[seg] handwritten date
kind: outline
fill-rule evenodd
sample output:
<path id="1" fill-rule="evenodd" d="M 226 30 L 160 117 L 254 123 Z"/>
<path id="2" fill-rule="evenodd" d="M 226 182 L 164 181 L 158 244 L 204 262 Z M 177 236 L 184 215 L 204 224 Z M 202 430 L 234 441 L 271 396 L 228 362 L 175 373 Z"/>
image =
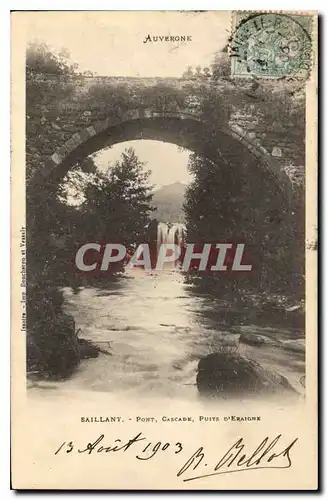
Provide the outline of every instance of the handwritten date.
<path id="1" fill-rule="evenodd" d="M 299 439 L 297 437 L 287 444 L 282 444 L 283 438 L 279 433 L 274 439 L 266 437 L 251 450 L 247 449 L 243 438 L 238 438 L 225 452 L 219 454 L 219 459 L 204 458 L 209 456 L 202 445 L 189 456 L 177 473 L 177 477 L 186 482 L 224 474 L 263 469 L 287 469 L 292 466 L 291 451 Z M 88 443 L 84 448 L 77 448 L 73 441 L 63 442 L 55 452 L 55 454 L 76 452 L 80 454 L 109 453 L 125 452 L 132 449 L 136 453 L 135 458 L 139 460 L 150 460 L 156 455 L 163 452 L 172 453 L 176 455 L 185 452 L 185 446 L 180 442 L 173 443 L 164 441 L 150 442 L 141 432 L 135 436 L 127 440 L 115 439 L 110 446 L 104 441 L 106 437 L 102 434 L 92 442 Z M 213 448 L 210 453 L 213 455 Z"/>
<path id="2" fill-rule="evenodd" d="M 142 441 L 147 441 L 146 437 L 143 437 L 141 433 L 123 443 L 121 439 L 114 439 L 114 445 L 108 446 L 100 445 L 103 441 L 105 436 L 102 433 L 93 443 L 89 442 L 84 449 L 77 448 L 77 452 L 90 454 L 94 452 L 98 453 L 119 452 L 123 451 L 124 452 L 135 446 L 134 445 Z M 183 449 L 181 442 L 172 443 L 159 441 L 155 443 L 148 442 L 136 456 L 137 459 L 142 460 L 148 460 L 154 457 L 159 451 L 165 451 L 169 449 L 176 454 L 180 453 Z M 62 451 L 66 451 L 66 453 L 71 453 L 75 448 L 74 442 L 70 441 L 68 442 L 63 442 L 54 454 L 56 455 Z"/>

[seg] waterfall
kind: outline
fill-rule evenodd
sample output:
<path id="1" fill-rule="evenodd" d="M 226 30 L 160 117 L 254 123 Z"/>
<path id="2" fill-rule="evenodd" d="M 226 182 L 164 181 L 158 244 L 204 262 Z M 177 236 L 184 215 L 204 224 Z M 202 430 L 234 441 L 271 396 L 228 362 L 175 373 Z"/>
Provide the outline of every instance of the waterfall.
<path id="1" fill-rule="evenodd" d="M 162 243 L 167 243 L 169 229 L 167 225 L 167 224 L 159 222 L 157 229 L 157 245 L 158 249 L 159 247 Z"/>
<path id="2" fill-rule="evenodd" d="M 176 223 L 168 224 L 159 222 L 157 230 L 157 250 L 158 252 L 161 244 L 174 244 L 180 246 L 183 244 L 185 233 L 185 225 L 181 223 Z M 172 263 L 169 267 L 175 267 L 177 263 Z M 170 251 L 168 250 L 168 256 Z"/>
<path id="3" fill-rule="evenodd" d="M 159 222 L 157 230 L 157 243 L 158 247 L 163 243 L 181 245 L 183 241 L 185 232 L 185 225 L 181 223 L 174 223 L 169 225 L 165 223 Z"/>

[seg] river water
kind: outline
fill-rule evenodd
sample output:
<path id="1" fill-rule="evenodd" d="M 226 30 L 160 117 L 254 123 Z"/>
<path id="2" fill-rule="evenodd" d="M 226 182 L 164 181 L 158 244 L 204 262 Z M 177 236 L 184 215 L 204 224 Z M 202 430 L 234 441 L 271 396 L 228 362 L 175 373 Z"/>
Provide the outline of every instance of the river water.
<path id="1" fill-rule="evenodd" d="M 297 334 L 291 331 L 251 325 L 239 327 L 239 334 L 214 320 L 207 313 L 223 307 L 220 300 L 195 294 L 191 285 L 186 284 L 182 275 L 176 270 L 149 273 L 136 269 L 102 288 L 86 287 L 74 292 L 69 288 L 64 288 L 65 302 L 65 312 L 73 315 L 77 328 L 81 329 L 80 336 L 93 341 L 111 355 L 100 354 L 98 358 L 83 360 L 79 368 L 71 378 L 61 384 L 68 390 L 98 391 L 119 394 L 125 397 L 160 397 L 186 399 L 197 399 L 196 375 L 197 365 L 202 356 L 218 351 L 223 346 L 237 346 L 240 332 L 244 331 L 263 334 L 272 339 L 278 340 L 282 346 L 284 342 L 295 341 Z M 299 353 L 270 345 L 259 347 L 239 344 L 240 353 L 285 376 L 298 391 L 302 391 L 300 380 L 304 372 L 304 356 Z"/>

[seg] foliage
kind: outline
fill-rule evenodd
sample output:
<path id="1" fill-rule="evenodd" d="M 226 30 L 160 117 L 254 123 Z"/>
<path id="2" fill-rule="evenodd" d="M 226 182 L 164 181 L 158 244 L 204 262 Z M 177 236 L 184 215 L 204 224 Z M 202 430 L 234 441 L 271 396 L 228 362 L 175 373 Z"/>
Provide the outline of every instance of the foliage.
<path id="1" fill-rule="evenodd" d="M 227 52 L 223 51 L 215 56 L 206 85 L 201 83 L 204 87 L 201 111 L 207 132 L 199 140 L 198 148 L 199 154 L 190 156 L 189 169 L 195 180 L 187 189 L 185 206 L 188 239 L 199 243 L 210 242 L 244 242 L 252 259 L 253 271 L 247 276 L 222 276 L 213 279 L 219 280 L 222 293 L 227 286 L 236 291 L 249 287 L 254 290 L 272 292 L 276 290 L 300 298 L 304 292 L 303 274 L 304 270 L 304 211 L 302 190 L 296 190 L 294 200 L 287 199 L 274 176 L 256 162 L 247 149 L 230 142 L 228 137 L 220 143 L 217 132 L 222 126 L 222 120 L 228 122 L 233 114 L 238 114 L 239 121 L 247 128 L 251 116 L 258 132 L 263 126 L 262 143 L 273 133 L 280 135 L 282 143 L 287 137 L 290 142 L 295 142 L 300 161 L 304 161 L 304 130 L 305 122 L 304 89 L 293 82 L 267 82 L 232 80 L 228 72 L 230 64 Z M 204 281 L 208 282 L 208 276 L 203 276 Z"/>
<path id="2" fill-rule="evenodd" d="M 125 240 L 140 237 L 143 226 L 147 223 L 151 196 L 147 183 L 148 175 L 132 150 L 124 153 L 123 158 L 105 175 L 97 173 L 92 156 L 74 166 L 76 181 L 80 174 L 87 178 L 87 186 L 83 181 L 79 188 L 86 188 L 83 207 L 69 206 L 66 201 L 64 184 L 49 178 L 40 180 L 39 173 L 56 148 L 60 146 L 78 130 L 90 124 L 90 115 L 95 103 L 106 105 L 105 114 L 114 117 L 122 113 L 128 94 L 123 88 L 113 93 L 116 99 L 108 99 L 108 90 L 104 91 L 103 86 L 91 86 L 91 90 L 84 96 L 80 94 L 79 77 L 76 65 L 70 63 L 68 53 L 54 54 L 46 45 L 31 44 L 26 51 L 26 169 L 27 191 L 27 317 L 28 369 L 40 371 L 52 375 L 67 376 L 80 360 L 80 353 L 73 319 L 62 312 L 63 295 L 58 287 L 69 284 L 76 287 L 76 281 L 72 273 L 71 263 L 77 241 L 85 243 L 86 229 L 92 227 L 92 237 L 112 238 L 119 237 Z M 81 118 L 76 120 L 77 108 Z M 80 100 L 81 106 L 76 108 Z"/>
<path id="3" fill-rule="evenodd" d="M 74 87 L 72 81 L 77 66 L 68 62 L 69 54 L 65 51 L 57 55 L 51 52 L 47 45 L 32 43 L 27 47 L 26 54 L 26 133 L 27 137 L 26 150 L 26 178 L 28 183 L 42 163 L 45 154 L 51 155 L 53 151 L 53 145 L 52 136 L 58 132 L 60 120 L 60 103 L 69 99 L 72 95 Z"/>
<path id="4" fill-rule="evenodd" d="M 295 144 L 295 151 L 299 150 L 298 160 L 300 165 L 304 164 L 305 148 L 304 144 L 305 132 L 305 87 L 303 83 L 293 79 L 282 78 L 274 81 L 254 78 L 249 79 L 235 78 L 231 77 L 231 64 L 227 46 L 215 54 L 210 68 L 199 69 L 189 66 L 183 75 L 199 82 L 199 92 L 203 97 L 201 107 L 205 117 L 215 121 L 222 126 L 222 122 L 228 123 L 232 116 L 238 115 L 240 123 L 247 126 L 247 122 L 251 116 L 264 144 L 267 136 L 269 144 L 272 136 L 280 136 L 283 142 L 288 137 L 289 142 Z"/>
<path id="5" fill-rule="evenodd" d="M 145 164 L 139 160 L 133 148 L 129 148 L 122 153 L 121 158 L 113 166 L 109 165 L 107 171 L 103 173 L 98 171 L 87 179 L 83 190 L 84 200 L 80 208 L 81 216 L 83 221 L 84 231 L 88 231 L 88 235 L 84 234 L 84 238 L 94 238 L 95 242 L 100 240 L 115 241 L 128 246 L 136 243 L 142 239 L 146 225 L 150 220 L 149 215 L 152 210 L 150 203 L 152 198 L 151 187 L 148 183 L 150 172 L 144 170 Z"/>
<path id="6" fill-rule="evenodd" d="M 256 265 L 262 271 L 250 285 L 261 290 L 278 287 L 291 291 L 291 287 L 302 282 L 304 224 L 301 201 L 292 212 L 285 201 L 275 179 L 256 166 L 253 158 L 227 139 L 220 143 L 217 132 L 228 126 L 231 119 L 239 113 L 241 124 L 251 116 L 258 130 L 263 129 L 262 139 L 270 141 L 270 132 L 292 139 L 299 154 L 295 166 L 304 156 L 304 89 L 294 82 L 238 81 L 231 79 L 228 52 L 224 51 L 216 55 L 210 68 L 187 68 L 183 88 L 173 88 L 162 83 L 148 87 L 141 85 L 131 90 L 124 82 L 114 87 L 89 74 L 87 90 L 76 65 L 69 62 L 69 53 L 54 54 L 46 45 L 31 44 L 26 51 L 26 166 L 27 192 L 27 271 L 30 290 L 28 294 L 28 330 L 38 364 L 53 370 L 61 355 L 64 360 L 63 371 L 79 362 L 74 329 L 70 319 L 61 313 L 62 294 L 52 287 L 74 282 L 67 265 L 77 243 L 87 239 L 116 239 L 125 244 L 138 243 L 151 213 L 151 192 L 147 174 L 133 151 L 126 151 L 120 161 L 105 173 L 97 172 L 92 157 L 74 166 L 72 179 L 83 195 L 78 195 L 77 206 L 69 206 L 66 201 L 65 185 L 52 180 L 34 182 L 50 156 L 74 134 L 103 119 L 120 120 L 137 108 L 142 119 L 143 108 L 151 108 L 157 111 L 174 112 L 196 109 L 205 122 L 204 135 L 194 138 L 199 155 L 191 157 L 190 168 L 196 180 L 188 190 L 185 208 L 190 239 L 223 241 L 233 237 L 246 240 L 257 259 Z M 254 199 L 259 202 L 254 210 Z M 48 354 L 40 360 L 42 352 Z"/>

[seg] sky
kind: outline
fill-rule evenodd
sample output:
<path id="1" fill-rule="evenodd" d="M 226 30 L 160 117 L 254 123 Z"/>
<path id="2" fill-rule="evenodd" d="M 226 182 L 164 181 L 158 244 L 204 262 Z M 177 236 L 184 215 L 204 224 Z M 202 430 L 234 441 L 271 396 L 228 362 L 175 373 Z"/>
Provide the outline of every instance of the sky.
<path id="1" fill-rule="evenodd" d="M 225 46 L 230 33 L 231 24 L 229 12 L 144 12 L 84 12 L 80 11 L 70 12 L 34 12 L 14 13 L 17 15 L 24 14 L 25 41 L 43 41 L 57 52 L 64 48 L 70 52 L 72 61 L 77 63 L 81 71 L 89 70 L 103 76 L 180 76 L 188 65 L 195 66 L 199 64 L 203 67 L 210 65 L 214 53 Z M 188 35 L 192 37 L 192 42 L 151 42 L 143 43 L 148 34 L 152 36 Z"/>
<path id="2" fill-rule="evenodd" d="M 145 169 L 151 170 L 150 183 L 158 187 L 176 182 L 180 182 L 187 184 L 191 181 L 191 177 L 187 169 L 187 165 L 190 151 L 180 149 L 175 145 L 157 141 L 143 140 L 125 142 L 118 144 L 109 149 L 100 151 L 95 158 L 95 162 L 99 168 L 107 168 L 109 162 L 113 163 L 120 159 L 121 152 L 130 147 L 134 148 L 139 159 L 147 162 Z"/>

